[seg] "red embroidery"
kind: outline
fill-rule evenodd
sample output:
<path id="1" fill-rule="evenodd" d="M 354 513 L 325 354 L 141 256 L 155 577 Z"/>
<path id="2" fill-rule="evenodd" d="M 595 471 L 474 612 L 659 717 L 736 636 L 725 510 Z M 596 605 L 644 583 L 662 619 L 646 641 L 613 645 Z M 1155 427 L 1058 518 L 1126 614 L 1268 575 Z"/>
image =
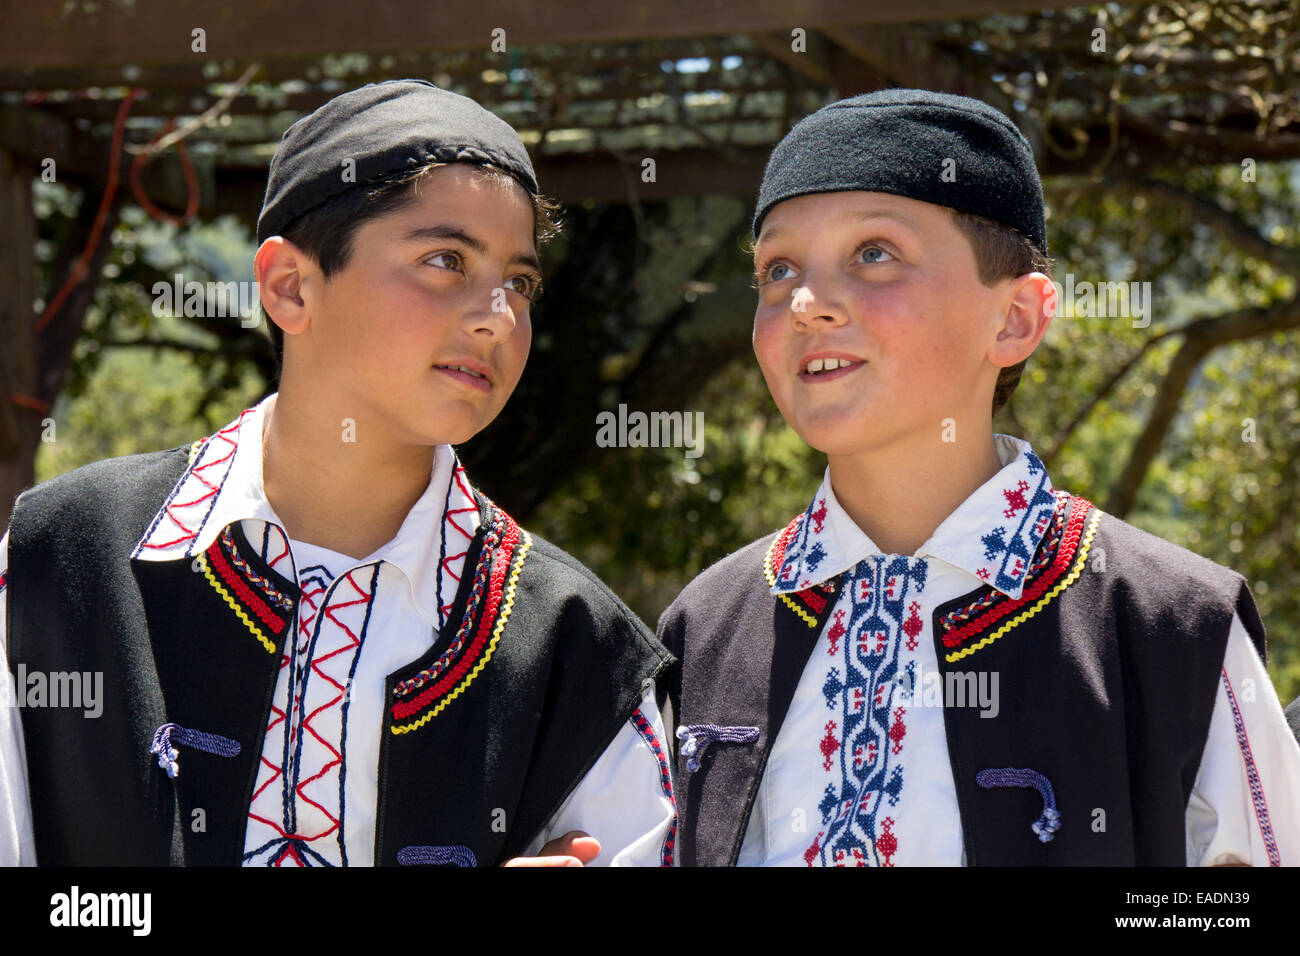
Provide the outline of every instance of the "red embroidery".
<path id="1" fill-rule="evenodd" d="M 1016 513 L 1024 509 L 1029 505 L 1023 493 L 1029 489 L 1028 483 L 1022 479 L 1017 484 L 1016 489 L 1005 489 L 1001 492 L 1007 500 L 1009 506 L 1003 513 L 1004 517 L 1008 519 L 1014 517 Z"/>
<path id="2" fill-rule="evenodd" d="M 854 847 L 850 849 L 837 849 L 834 854 L 834 862 L 836 867 L 867 867 L 862 849 L 858 847 Z"/>
<path id="3" fill-rule="evenodd" d="M 857 650 L 860 655 L 867 656 L 883 653 L 887 644 L 888 636 L 886 631 L 881 630 L 873 632 L 861 632 L 857 640 Z M 874 647 L 871 645 L 874 640 Z"/>
<path id="4" fill-rule="evenodd" d="M 253 612 L 260 620 L 274 631 L 277 638 L 287 625 L 287 620 L 276 613 L 258 593 L 253 590 L 228 561 L 220 545 L 220 540 L 216 538 L 205 554 L 206 560 L 245 607 Z"/>
<path id="5" fill-rule="evenodd" d="M 820 615 L 825 609 L 827 602 L 826 598 L 818 590 L 810 588 L 802 591 L 796 592 L 796 596 L 816 615 Z"/>
<path id="6" fill-rule="evenodd" d="M 824 770 L 830 771 L 832 764 L 832 757 L 839 747 L 839 742 L 836 738 L 833 732 L 837 725 L 835 721 L 828 721 L 825 727 L 825 735 L 822 739 L 819 746 L 820 750 L 824 757 Z"/>
<path id="7" fill-rule="evenodd" d="M 814 862 L 818 858 L 820 851 L 820 835 L 814 839 L 814 843 L 804 852 L 803 857 L 805 862 L 808 867 L 812 867 Z"/>
<path id="8" fill-rule="evenodd" d="M 473 534 L 455 520 L 457 515 L 477 512 L 472 493 L 463 480 L 465 473 L 463 467 L 457 464 L 453 475 L 455 484 L 467 501 L 465 506 L 457 508 L 449 508 L 445 518 L 444 533 L 448 524 L 465 539 L 462 548 L 458 553 L 448 553 L 442 561 L 442 569 L 449 577 L 459 583 L 460 577 L 452 568 L 467 555 L 469 546 L 473 538 Z M 441 612 L 444 618 L 451 610 L 453 602 L 441 605 Z M 450 542 L 446 542 L 448 552 L 454 548 Z"/>
<path id="9" fill-rule="evenodd" d="M 1037 600 L 1053 586 L 1065 573 L 1073 562 L 1081 539 L 1086 516 L 1093 505 L 1085 499 L 1075 496 L 1071 500 L 1072 510 L 1052 564 L 1023 591 L 1019 599 L 1006 599 L 963 625 L 949 630 L 942 637 L 943 644 L 948 648 L 957 647 L 1024 605 Z"/>
<path id="10" fill-rule="evenodd" d="M 783 567 L 786 552 L 790 542 L 796 535 L 803 515 L 799 515 L 790 522 L 780 534 L 771 554 L 771 573 L 784 582 L 788 582 L 795 567 Z M 829 590 L 824 586 L 812 586 L 810 582 L 805 582 L 802 588 L 793 592 L 793 597 L 797 599 L 819 617 L 827 607 Z M 825 505 L 823 500 L 821 513 L 824 519 Z"/>
<path id="11" fill-rule="evenodd" d="M 908 635 L 906 646 L 909 651 L 914 651 L 918 646 L 917 637 L 921 631 L 923 626 L 919 613 L 920 607 L 919 603 L 914 601 L 909 604 L 909 616 L 902 626 L 903 631 Z"/>
<path id="12" fill-rule="evenodd" d="M 892 752 L 897 755 L 901 753 L 902 742 L 906 733 L 906 729 L 903 719 L 905 712 L 905 708 L 899 705 L 894 712 L 894 718 L 889 731 L 889 737 L 893 743 Z"/>
<path id="13" fill-rule="evenodd" d="M 876 840 L 876 848 L 884 858 L 884 866 L 894 867 L 892 860 L 897 851 L 898 844 L 897 837 L 892 833 L 893 819 L 886 817 L 882 822 L 882 835 Z"/>
<path id="14" fill-rule="evenodd" d="M 168 502 L 163 509 L 167 518 L 185 533 L 179 537 L 166 542 L 154 543 L 146 540 L 141 549 L 164 549 L 183 542 L 193 540 L 198 534 L 198 528 L 192 529 L 180 520 L 176 513 L 176 509 L 189 509 L 215 496 L 220 488 L 220 482 L 212 484 L 201 473 L 208 469 L 228 463 L 232 460 L 238 446 L 238 432 L 246 417 L 254 413 L 256 409 L 245 409 L 238 419 L 216 433 L 201 447 L 200 456 L 206 454 L 212 441 L 219 439 L 227 443 L 229 448 L 223 457 L 194 466 L 186 472 L 176 490 L 188 485 L 191 477 L 208 490 L 196 498 L 183 502 Z M 151 529 L 147 537 L 153 538 L 156 529 Z M 233 439 L 227 436 L 232 432 L 237 436 Z"/>
<path id="15" fill-rule="evenodd" d="M 814 531 L 818 534 L 822 533 L 824 523 L 827 513 L 827 507 L 824 497 L 819 504 L 819 507 L 811 514 L 814 524 Z"/>
<path id="16" fill-rule="evenodd" d="M 865 766 L 874 765 L 877 754 L 877 744 L 873 741 L 868 743 L 866 747 L 858 746 L 854 747 L 854 768 L 860 771 Z"/>
<path id="17" fill-rule="evenodd" d="M 485 648 L 495 622 L 502 597 L 506 576 L 520 538 L 520 527 L 507 516 L 507 528 L 499 551 L 494 560 L 488 592 L 478 630 L 472 643 L 457 663 L 453 666 L 436 682 L 411 699 L 394 703 L 391 712 L 394 720 L 403 720 L 421 711 L 447 693 L 475 664 Z"/>
<path id="18" fill-rule="evenodd" d="M 302 727 L 304 734 L 311 734 L 331 755 L 317 773 L 299 781 L 295 789 L 298 799 L 318 809 L 331 824 L 321 833 L 301 838 L 307 840 L 318 839 L 332 834 L 339 827 L 339 820 L 328 808 L 313 800 L 306 794 L 306 788 L 315 781 L 325 776 L 342 764 L 342 755 L 329 739 L 317 732 L 312 725 L 314 720 L 339 706 L 346 696 L 347 688 L 322 669 L 322 665 L 330 659 L 341 654 L 353 655 L 360 644 L 360 637 L 336 616 L 337 612 L 349 607 L 368 604 L 372 595 L 359 586 L 349 571 L 344 579 L 359 596 L 349 601 L 333 601 L 326 606 L 325 615 L 346 637 L 346 641 L 330 652 L 313 658 L 310 669 L 318 679 L 332 686 L 337 693 L 334 697 L 321 704 L 303 718 Z"/>
<path id="19" fill-rule="evenodd" d="M 831 626 L 828 632 L 829 646 L 828 653 L 833 656 L 838 655 L 839 641 L 846 633 L 846 629 L 843 623 L 844 613 L 842 609 L 836 611 L 833 617 Z"/>

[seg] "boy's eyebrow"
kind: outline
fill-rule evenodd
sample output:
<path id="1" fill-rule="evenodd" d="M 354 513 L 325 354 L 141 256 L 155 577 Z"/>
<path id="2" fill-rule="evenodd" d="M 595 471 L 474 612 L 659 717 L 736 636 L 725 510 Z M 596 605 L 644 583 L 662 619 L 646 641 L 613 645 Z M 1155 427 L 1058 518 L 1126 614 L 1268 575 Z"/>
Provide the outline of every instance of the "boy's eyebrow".
<path id="1" fill-rule="evenodd" d="M 487 248 L 485 242 L 456 226 L 442 225 L 418 227 L 399 237 L 398 242 L 406 243 L 421 241 L 453 240 L 461 243 L 477 253 L 486 254 Z M 519 263 L 540 271 L 540 262 L 534 253 L 517 252 L 510 260 L 510 264 Z"/>
<path id="2" fill-rule="evenodd" d="M 880 210 L 865 210 L 843 217 L 849 223 L 856 224 L 878 219 L 890 219 L 903 225 L 915 233 L 920 233 L 921 229 L 912 219 L 902 214 Z M 756 244 L 755 248 L 765 242 L 781 235 L 783 230 L 778 226 L 764 233 Z"/>

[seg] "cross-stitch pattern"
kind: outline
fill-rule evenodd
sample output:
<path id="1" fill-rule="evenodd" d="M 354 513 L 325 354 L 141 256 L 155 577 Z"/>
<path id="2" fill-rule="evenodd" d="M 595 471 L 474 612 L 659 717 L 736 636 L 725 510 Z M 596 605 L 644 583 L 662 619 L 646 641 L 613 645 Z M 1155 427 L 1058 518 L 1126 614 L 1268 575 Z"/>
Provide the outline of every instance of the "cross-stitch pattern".
<path id="1" fill-rule="evenodd" d="M 821 739 L 815 742 L 827 778 L 820 808 L 821 828 L 803 857 L 809 866 L 891 866 L 899 844 L 887 809 L 898 805 L 904 779 L 902 755 L 906 732 L 906 707 L 893 703 L 893 691 L 900 679 L 900 653 L 904 640 L 913 640 L 919 631 L 918 603 L 912 599 L 924 592 L 928 568 L 922 559 L 877 555 L 860 562 L 849 575 L 840 607 L 847 601 L 849 618 L 846 627 L 842 616 L 832 622 L 840 628 L 833 641 L 840 664 L 830 669 L 823 691 L 828 716 Z"/>

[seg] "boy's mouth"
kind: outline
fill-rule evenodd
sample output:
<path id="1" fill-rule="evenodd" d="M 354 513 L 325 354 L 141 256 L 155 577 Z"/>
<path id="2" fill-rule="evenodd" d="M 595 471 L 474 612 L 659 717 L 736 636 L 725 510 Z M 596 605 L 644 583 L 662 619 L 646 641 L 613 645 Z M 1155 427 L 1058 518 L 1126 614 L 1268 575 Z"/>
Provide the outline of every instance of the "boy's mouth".
<path id="1" fill-rule="evenodd" d="M 474 389 L 485 392 L 490 391 L 492 384 L 488 368 L 478 363 L 449 363 L 436 365 L 433 367 L 462 384 Z"/>
<path id="2" fill-rule="evenodd" d="M 867 363 L 863 360 L 839 356 L 818 356 L 805 359 L 801 362 L 798 379 L 805 382 L 826 382 L 846 376 Z"/>

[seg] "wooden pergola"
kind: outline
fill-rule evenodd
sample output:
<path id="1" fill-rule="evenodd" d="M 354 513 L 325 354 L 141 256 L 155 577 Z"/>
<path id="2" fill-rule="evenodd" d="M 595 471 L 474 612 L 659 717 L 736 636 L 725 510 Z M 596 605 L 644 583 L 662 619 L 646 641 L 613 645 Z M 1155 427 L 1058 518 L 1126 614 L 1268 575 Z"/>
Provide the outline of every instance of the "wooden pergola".
<path id="1" fill-rule="evenodd" d="M 1188 79 L 1224 65 L 1214 49 L 1126 45 L 1124 74 L 1152 100 L 1141 113 L 1116 110 L 1113 65 L 1094 51 L 1097 26 L 1123 33 L 1112 14 L 1057 0 L 941 0 L 916 7 L 877 0 L 665 0 L 628 4 L 583 0 L 534 6 L 489 0 L 452 7 L 409 0 L 323 7 L 319 0 L 295 0 L 269 5 L 191 0 L 86 0 L 41 4 L 4 0 L 0 57 L 0 268 L 8 278 L 0 290 L 0 391 L 14 399 L 0 403 L 0 462 L 27 462 L 23 469 L 0 469 L 2 510 L 31 479 L 30 463 L 42 420 L 57 396 L 123 202 L 138 202 L 158 217 L 184 221 L 233 214 L 252 228 L 264 194 L 267 164 L 282 133 L 294 120 L 346 89 L 391 77 L 420 77 L 475 98 L 517 128 L 532 153 L 543 190 L 563 200 L 649 201 L 684 195 L 754 195 L 770 148 L 797 119 L 833 97 L 888 86 L 917 86 L 982 96 L 1021 120 L 1045 175 L 1107 175 L 1116 168 L 1149 171 L 1171 161 L 1215 163 L 1246 155 L 1260 161 L 1300 156 L 1297 111 Z M 86 192 L 87 200 L 55 257 L 53 288 L 35 290 L 33 179 L 49 174 Z M 1231 67 L 1266 92 L 1295 74 L 1295 65 L 1238 41 Z M 1292 29 L 1285 2 L 1261 5 L 1258 25 L 1234 3 L 1222 23 L 1184 24 L 1187 32 Z M 1178 21 L 1178 7 L 1156 5 L 1156 16 Z M 652 182 L 641 176 L 644 158 L 656 160 Z M 1034 98 L 1061 108 L 1024 109 Z"/>

